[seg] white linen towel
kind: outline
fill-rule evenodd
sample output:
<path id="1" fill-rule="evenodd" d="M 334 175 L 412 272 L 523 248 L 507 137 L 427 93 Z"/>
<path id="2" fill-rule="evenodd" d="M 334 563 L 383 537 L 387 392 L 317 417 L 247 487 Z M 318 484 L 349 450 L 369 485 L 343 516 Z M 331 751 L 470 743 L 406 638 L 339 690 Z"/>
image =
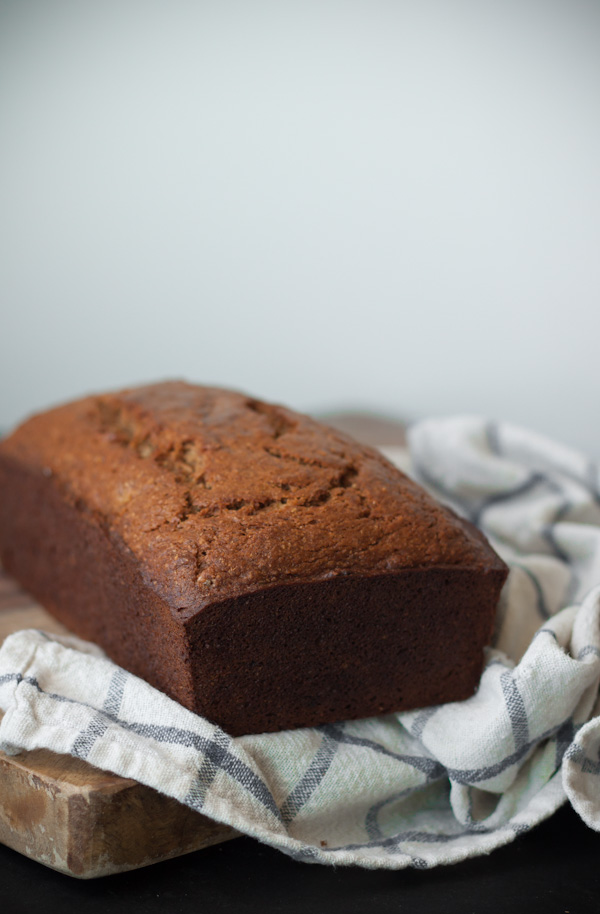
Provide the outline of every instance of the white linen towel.
<path id="1" fill-rule="evenodd" d="M 139 781 L 302 861 L 376 868 L 430 867 L 489 852 L 549 816 L 568 798 L 588 826 L 600 830 L 600 494 L 598 467 L 578 453 L 525 430 L 468 417 L 421 422 L 409 434 L 410 472 L 436 495 L 479 525 L 511 569 L 499 606 L 495 636 L 477 693 L 467 701 L 372 719 L 235 739 L 107 660 L 98 647 L 30 630 L 9 636 L 0 650 L 0 741 L 5 752 L 42 747 L 84 758 L 97 766 Z M 405 466 L 406 454 L 389 448 L 386 454 Z"/>

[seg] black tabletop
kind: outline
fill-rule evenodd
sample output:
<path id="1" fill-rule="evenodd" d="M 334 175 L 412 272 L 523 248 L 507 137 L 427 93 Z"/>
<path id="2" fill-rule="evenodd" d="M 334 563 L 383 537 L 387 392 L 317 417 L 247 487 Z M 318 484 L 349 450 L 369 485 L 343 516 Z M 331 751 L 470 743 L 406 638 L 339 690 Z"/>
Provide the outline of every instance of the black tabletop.
<path id="1" fill-rule="evenodd" d="M 570 807 L 564 807 L 549 820 L 491 855 L 427 871 L 369 871 L 358 868 L 333 868 L 299 863 L 250 839 L 243 838 L 136 871 L 84 882 L 56 873 L 0 845 L 0 911 L 4 914 L 39 911 L 43 914 L 73 910 L 79 914 L 139 914 L 147 912 L 182 914 L 189 912 L 284 912 L 290 914 L 309 912 L 378 914 L 382 912 L 412 912 L 416 914 L 483 914 L 500 912 L 510 914 L 600 914 L 600 835 L 585 826 Z"/>

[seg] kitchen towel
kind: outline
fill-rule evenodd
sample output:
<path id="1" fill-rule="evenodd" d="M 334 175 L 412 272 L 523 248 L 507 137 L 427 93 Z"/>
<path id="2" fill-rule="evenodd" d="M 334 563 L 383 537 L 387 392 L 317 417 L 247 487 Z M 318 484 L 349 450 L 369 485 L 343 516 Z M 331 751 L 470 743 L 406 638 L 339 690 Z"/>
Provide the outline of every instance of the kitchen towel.
<path id="1" fill-rule="evenodd" d="M 589 827 L 600 829 L 600 483 L 598 466 L 578 453 L 526 430 L 467 417 L 423 421 L 409 431 L 409 454 L 389 448 L 386 452 L 438 497 L 481 527 L 511 570 L 499 605 L 495 632 L 477 693 L 467 701 L 364 720 L 280 733 L 234 738 L 110 662 L 95 645 L 31 630 L 10 635 L 0 650 L 0 747 L 6 752 L 43 747 L 82 758 L 94 765 L 140 781 L 299 860 L 325 864 L 391 868 L 430 867 L 489 852 L 542 821 L 568 799 Z"/>

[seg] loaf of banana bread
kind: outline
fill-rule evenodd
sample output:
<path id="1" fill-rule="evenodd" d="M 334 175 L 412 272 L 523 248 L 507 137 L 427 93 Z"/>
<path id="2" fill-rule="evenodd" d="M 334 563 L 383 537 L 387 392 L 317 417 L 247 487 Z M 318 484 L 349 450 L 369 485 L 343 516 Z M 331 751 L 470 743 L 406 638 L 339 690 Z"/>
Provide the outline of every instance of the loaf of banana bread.
<path id="1" fill-rule="evenodd" d="M 234 735 L 322 724 L 464 699 L 476 690 L 506 568 L 478 530 L 441 505 L 375 451 L 307 417 L 235 392 L 171 381 L 82 399 L 31 418 L 0 444 L 0 555 L 5 568 L 74 633 L 100 644 L 115 661 Z"/>

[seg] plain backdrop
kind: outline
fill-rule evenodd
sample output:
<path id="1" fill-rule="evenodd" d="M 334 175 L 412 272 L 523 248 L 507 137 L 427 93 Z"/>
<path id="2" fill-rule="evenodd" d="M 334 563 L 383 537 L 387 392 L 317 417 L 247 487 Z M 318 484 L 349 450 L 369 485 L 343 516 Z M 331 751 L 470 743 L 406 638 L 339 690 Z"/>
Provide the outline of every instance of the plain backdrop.
<path id="1" fill-rule="evenodd" d="M 0 0 L 0 428 L 7 428 L 32 411 L 87 393 L 171 376 L 233 387 L 310 412 L 355 407 L 405 417 L 471 412 L 526 425 L 600 456 L 600 4 L 595 0 L 356 1 L 352 0 L 195 0 Z"/>

